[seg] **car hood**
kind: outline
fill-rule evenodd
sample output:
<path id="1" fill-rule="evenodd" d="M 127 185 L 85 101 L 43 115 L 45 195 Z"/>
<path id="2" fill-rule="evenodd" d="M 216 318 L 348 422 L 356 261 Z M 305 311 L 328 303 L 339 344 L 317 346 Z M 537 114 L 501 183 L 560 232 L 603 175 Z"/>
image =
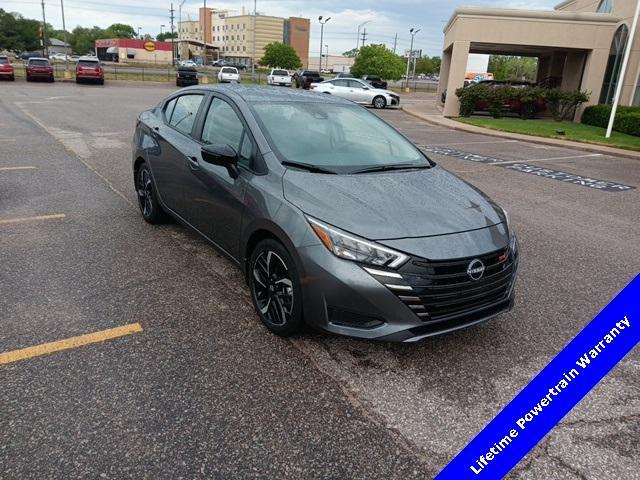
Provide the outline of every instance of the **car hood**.
<path id="1" fill-rule="evenodd" d="M 308 215 L 342 229 L 372 240 L 381 240 L 437 236 L 488 228 L 504 221 L 502 211 L 480 191 L 438 166 L 430 169 L 351 175 L 325 175 L 288 169 L 283 176 L 284 197 Z"/>

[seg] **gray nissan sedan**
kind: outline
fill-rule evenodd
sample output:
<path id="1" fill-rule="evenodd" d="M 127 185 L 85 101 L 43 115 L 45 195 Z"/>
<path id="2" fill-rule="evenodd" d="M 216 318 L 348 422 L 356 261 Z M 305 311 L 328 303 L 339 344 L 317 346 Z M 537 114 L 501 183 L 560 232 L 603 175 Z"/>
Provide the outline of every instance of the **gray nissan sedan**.
<path id="1" fill-rule="evenodd" d="M 347 100 L 297 90 L 215 85 L 183 88 L 139 116 L 133 143 L 133 174 L 142 216 L 153 225 L 170 216 L 192 228 L 243 270 L 258 317 L 273 332 L 286 337 L 297 333 L 306 325 L 339 334 L 370 339 L 408 342 L 474 325 L 512 308 L 518 259 L 518 244 L 506 212 L 475 188 L 434 163 L 408 139 L 376 115 Z"/>

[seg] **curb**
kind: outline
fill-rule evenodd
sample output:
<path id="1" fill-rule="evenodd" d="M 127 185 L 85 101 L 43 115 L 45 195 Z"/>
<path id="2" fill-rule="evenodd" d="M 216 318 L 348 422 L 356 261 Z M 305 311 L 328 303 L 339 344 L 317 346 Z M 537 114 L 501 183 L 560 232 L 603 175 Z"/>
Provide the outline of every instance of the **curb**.
<path id="1" fill-rule="evenodd" d="M 525 135 L 500 131 L 479 127 L 458 122 L 436 115 L 429 115 L 418 112 L 405 106 L 401 106 L 401 109 L 408 114 L 433 125 L 444 127 L 454 130 L 485 135 L 500 138 L 504 138 L 557 147 L 568 148 L 593 153 L 599 153 L 605 155 L 622 157 L 640 161 L 640 152 L 612 147 L 589 144 L 579 142 Z"/>

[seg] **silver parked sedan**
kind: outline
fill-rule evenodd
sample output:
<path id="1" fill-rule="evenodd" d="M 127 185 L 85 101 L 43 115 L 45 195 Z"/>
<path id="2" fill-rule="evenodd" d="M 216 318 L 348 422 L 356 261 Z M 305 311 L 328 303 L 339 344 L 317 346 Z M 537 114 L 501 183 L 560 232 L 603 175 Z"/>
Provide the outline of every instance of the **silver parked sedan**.
<path id="1" fill-rule="evenodd" d="M 328 80 L 317 84 L 312 84 L 310 89 L 315 92 L 334 95 L 364 105 L 371 105 L 379 109 L 389 106 L 398 106 L 400 103 L 400 96 L 388 90 L 374 88 L 368 83 L 362 80 L 353 78 L 337 78 L 332 80 Z"/>

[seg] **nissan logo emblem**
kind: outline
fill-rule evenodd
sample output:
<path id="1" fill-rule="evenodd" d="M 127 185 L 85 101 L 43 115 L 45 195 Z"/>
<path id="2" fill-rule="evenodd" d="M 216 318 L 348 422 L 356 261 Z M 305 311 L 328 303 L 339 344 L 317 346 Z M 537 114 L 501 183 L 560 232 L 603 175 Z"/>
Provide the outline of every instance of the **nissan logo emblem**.
<path id="1" fill-rule="evenodd" d="M 467 269 L 467 273 L 470 278 L 475 281 L 479 280 L 482 278 L 485 271 L 485 266 L 480 259 L 473 259 L 469 264 Z"/>

